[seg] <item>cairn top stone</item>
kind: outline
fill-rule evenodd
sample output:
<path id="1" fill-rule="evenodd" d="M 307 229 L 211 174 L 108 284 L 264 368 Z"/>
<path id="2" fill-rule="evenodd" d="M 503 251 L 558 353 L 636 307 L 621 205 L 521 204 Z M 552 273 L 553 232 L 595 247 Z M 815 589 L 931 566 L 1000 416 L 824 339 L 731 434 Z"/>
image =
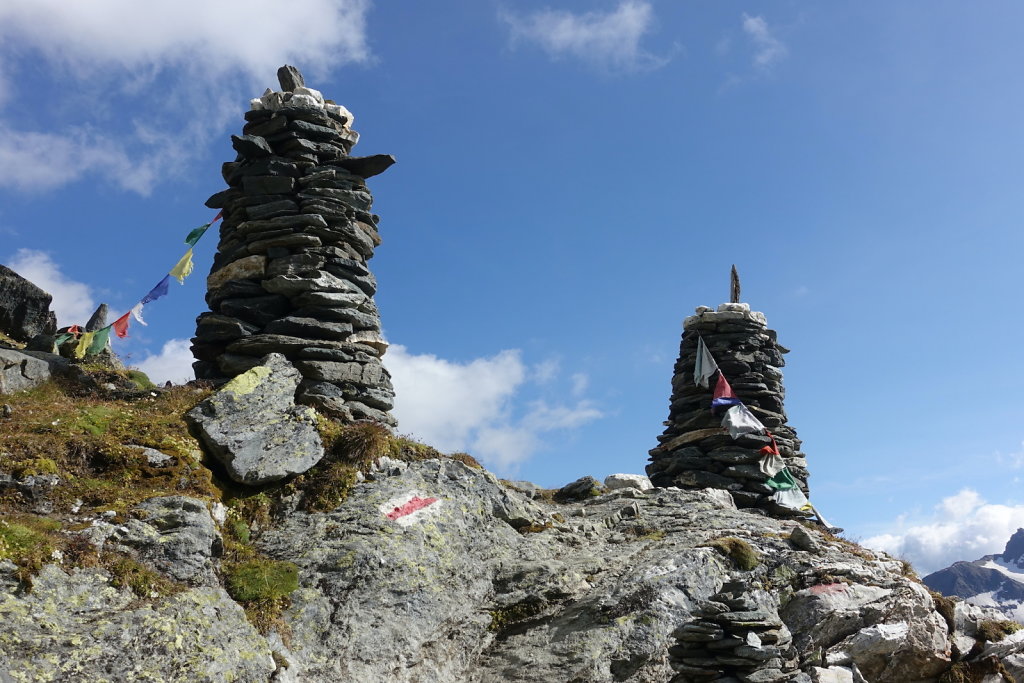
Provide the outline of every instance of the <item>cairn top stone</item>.
<path id="1" fill-rule="evenodd" d="M 293 91 L 297 88 L 305 86 L 304 78 L 298 68 L 290 65 L 284 65 L 278 69 L 277 74 L 278 80 L 281 87 L 282 91 L 289 92 Z"/>

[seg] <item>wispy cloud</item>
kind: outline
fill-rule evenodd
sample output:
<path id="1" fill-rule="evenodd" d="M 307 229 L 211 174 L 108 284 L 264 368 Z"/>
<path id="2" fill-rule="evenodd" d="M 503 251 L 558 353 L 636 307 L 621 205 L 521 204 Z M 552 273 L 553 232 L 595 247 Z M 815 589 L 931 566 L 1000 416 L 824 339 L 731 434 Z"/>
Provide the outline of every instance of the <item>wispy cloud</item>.
<path id="1" fill-rule="evenodd" d="M 412 354 L 402 345 L 392 345 L 383 361 L 393 376 L 396 395 L 395 413 L 401 431 L 411 434 L 444 451 L 468 451 L 499 471 L 508 472 L 543 448 L 552 433 L 576 429 L 603 416 L 602 412 L 588 400 L 578 396 L 570 403 L 552 402 L 543 399 L 527 400 L 523 395 L 553 380 L 549 364 L 541 364 L 542 372 L 524 363 L 518 350 L 506 350 L 492 356 L 459 363 L 428 354 Z M 521 410 L 516 409 L 517 404 L 526 406 Z"/>
<path id="2" fill-rule="evenodd" d="M 46 0 L 13 0 L 0 4 L 0 98 L 36 95 L 23 74 L 42 69 L 54 78 L 66 100 L 82 99 L 88 104 L 47 113 L 60 122 L 44 130 L 0 120 L 0 185 L 23 191 L 47 191 L 89 174 L 103 178 L 124 190 L 147 195 L 162 178 L 181 173 L 196 149 L 202 149 L 265 83 L 272 82 L 276 68 L 285 62 L 298 64 L 315 76 L 347 63 L 368 61 L 370 54 L 365 34 L 369 0 L 311 0 L 291 6 L 270 0 L 225 0 L 221 2 L 186 0 L 172 4 L 95 0 L 85 4 Z M 111 128 L 110 118 L 126 110 L 145 111 L 145 118 L 118 122 L 114 136 L 95 132 Z M 16 79 L 15 69 L 33 58 L 37 62 Z"/>
<path id="3" fill-rule="evenodd" d="M 577 14 L 566 10 L 545 9 L 520 16 L 506 10 L 501 15 L 502 20 L 509 26 L 513 43 L 526 42 L 538 45 L 553 58 L 572 57 L 599 68 L 617 72 L 628 72 L 655 69 L 667 63 L 670 58 L 653 55 L 641 47 L 641 39 L 653 27 L 654 15 L 651 3 L 641 0 L 624 0 L 616 9 L 606 12 L 594 11 Z"/>
<path id="4" fill-rule="evenodd" d="M 47 252 L 28 249 L 19 249 L 6 265 L 20 275 L 53 296 L 51 310 L 55 312 L 59 326 L 85 323 L 94 311 L 97 305 L 89 286 L 66 277 Z"/>
<path id="5" fill-rule="evenodd" d="M 149 354 L 135 365 L 155 383 L 162 384 L 168 381 L 178 384 L 194 379 L 192 364 L 195 360 L 190 349 L 190 342 L 185 339 L 171 339 L 164 344 L 160 352 L 155 354 Z"/>
<path id="6" fill-rule="evenodd" d="M 765 19 L 761 16 L 751 16 L 744 13 L 742 17 L 742 27 L 744 32 L 749 38 L 755 49 L 752 62 L 755 68 L 764 72 L 770 71 L 775 65 L 786 57 L 788 53 L 787 47 L 771 32 Z"/>
<path id="7" fill-rule="evenodd" d="M 930 518 L 920 523 L 908 524 L 905 519 L 897 519 L 894 530 L 864 540 L 863 545 L 888 552 L 896 556 L 910 560 L 919 573 L 927 574 L 961 560 L 974 560 L 984 555 L 1001 552 L 1010 536 L 1019 528 L 1024 526 L 1024 505 L 1004 505 L 987 503 L 975 490 L 965 488 L 937 504 Z"/>

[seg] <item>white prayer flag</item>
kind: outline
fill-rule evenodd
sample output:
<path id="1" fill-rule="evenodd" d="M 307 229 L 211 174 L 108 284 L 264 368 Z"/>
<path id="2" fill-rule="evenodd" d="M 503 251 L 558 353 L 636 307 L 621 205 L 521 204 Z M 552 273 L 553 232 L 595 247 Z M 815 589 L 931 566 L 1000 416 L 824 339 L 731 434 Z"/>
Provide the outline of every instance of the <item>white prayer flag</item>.
<path id="1" fill-rule="evenodd" d="M 702 338 L 698 335 L 698 342 L 694 373 L 694 378 L 695 384 L 708 388 L 710 379 L 719 369 L 715 360 L 706 346 Z"/>
<path id="2" fill-rule="evenodd" d="M 731 407 L 726 413 L 721 423 L 723 427 L 727 428 L 731 437 L 735 439 L 742 434 L 763 432 L 767 430 L 762 423 L 755 417 L 745 405 L 740 404 Z"/>

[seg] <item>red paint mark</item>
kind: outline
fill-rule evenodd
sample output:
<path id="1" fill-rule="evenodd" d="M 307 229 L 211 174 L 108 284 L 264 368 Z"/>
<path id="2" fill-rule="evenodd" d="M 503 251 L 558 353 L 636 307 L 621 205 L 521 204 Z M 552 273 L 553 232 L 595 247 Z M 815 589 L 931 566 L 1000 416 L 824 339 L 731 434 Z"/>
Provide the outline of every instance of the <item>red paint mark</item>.
<path id="1" fill-rule="evenodd" d="M 810 587 L 811 592 L 816 595 L 820 595 L 840 593 L 846 591 L 846 585 L 842 583 L 833 583 L 829 584 L 821 584 Z"/>
<path id="2" fill-rule="evenodd" d="M 401 517 L 406 516 L 416 511 L 424 508 L 438 501 L 438 499 L 433 497 L 425 498 L 420 498 L 414 495 L 409 501 L 398 507 L 393 508 L 391 512 L 387 513 L 387 518 L 393 521 Z"/>

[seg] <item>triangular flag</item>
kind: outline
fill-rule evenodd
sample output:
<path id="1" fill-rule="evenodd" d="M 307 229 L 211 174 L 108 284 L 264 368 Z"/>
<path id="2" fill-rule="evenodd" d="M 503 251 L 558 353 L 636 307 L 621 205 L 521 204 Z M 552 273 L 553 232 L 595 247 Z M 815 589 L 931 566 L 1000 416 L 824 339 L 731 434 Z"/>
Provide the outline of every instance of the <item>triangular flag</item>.
<path id="1" fill-rule="evenodd" d="M 79 339 L 78 343 L 74 351 L 74 356 L 80 359 L 84 357 L 91 346 L 95 332 L 84 332 Z"/>
<path id="2" fill-rule="evenodd" d="M 80 334 L 81 330 L 79 326 L 77 325 L 73 325 L 69 327 L 67 331 L 73 335 L 75 335 Z"/>
<path id="3" fill-rule="evenodd" d="M 223 209 L 220 209 L 214 218 L 211 222 L 211 224 L 221 219 L 223 215 Z"/>
<path id="4" fill-rule="evenodd" d="M 735 439 L 741 434 L 762 432 L 766 431 L 764 426 L 749 410 L 745 405 L 740 404 L 732 407 L 727 411 L 721 423 L 723 427 L 727 428 L 731 437 Z"/>
<path id="5" fill-rule="evenodd" d="M 170 275 L 167 275 L 148 293 L 143 297 L 140 303 L 142 304 L 146 304 L 156 300 L 167 294 L 168 292 L 169 281 Z"/>
<path id="6" fill-rule="evenodd" d="M 805 509 L 809 502 L 802 490 L 797 488 L 776 491 L 772 496 L 772 500 L 784 507 L 794 510 L 800 511 Z"/>
<path id="7" fill-rule="evenodd" d="M 784 467 L 764 483 L 769 487 L 781 491 L 797 488 L 797 483 L 788 469 Z"/>
<path id="8" fill-rule="evenodd" d="M 131 311 L 129 311 L 115 321 L 111 326 L 117 337 L 124 338 L 128 336 L 128 330 L 129 320 L 131 316 Z"/>
<path id="9" fill-rule="evenodd" d="M 108 346 L 110 332 L 112 326 L 108 326 L 94 332 L 93 337 L 86 351 L 87 356 L 97 354 L 104 350 Z"/>
<path id="10" fill-rule="evenodd" d="M 705 387 L 709 387 L 709 380 L 718 370 L 718 366 L 710 352 L 707 348 L 702 338 L 698 335 L 698 342 L 694 373 L 694 380 L 695 384 Z"/>
<path id="11" fill-rule="evenodd" d="M 191 247 L 168 274 L 176 278 L 182 285 L 186 277 L 191 274 L 194 268 L 192 261 L 193 252 Z"/>
<path id="12" fill-rule="evenodd" d="M 136 321 L 145 326 L 148 325 L 143 319 L 141 314 L 144 306 L 145 305 L 141 302 L 137 304 L 130 310 L 130 314 L 136 319 Z"/>
<path id="13" fill-rule="evenodd" d="M 736 398 L 731 386 L 725 378 L 720 372 L 713 395 L 713 399 L 730 398 Z"/>
<path id="14" fill-rule="evenodd" d="M 759 463 L 759 468 L 765 474 L 770 477 L 774 477 L 785 468 L 785 463 L 781 456 L 776 452 L 772 451 L 768 446 L 761 450 L 763 455 Z"/>
<path id="15" fill-rule="evenodd" d="M 213 223 L 207 223 L 192 230 L 186 237 L 185 243 L 193 248 L 198 241 L 212 224 Z"/>

